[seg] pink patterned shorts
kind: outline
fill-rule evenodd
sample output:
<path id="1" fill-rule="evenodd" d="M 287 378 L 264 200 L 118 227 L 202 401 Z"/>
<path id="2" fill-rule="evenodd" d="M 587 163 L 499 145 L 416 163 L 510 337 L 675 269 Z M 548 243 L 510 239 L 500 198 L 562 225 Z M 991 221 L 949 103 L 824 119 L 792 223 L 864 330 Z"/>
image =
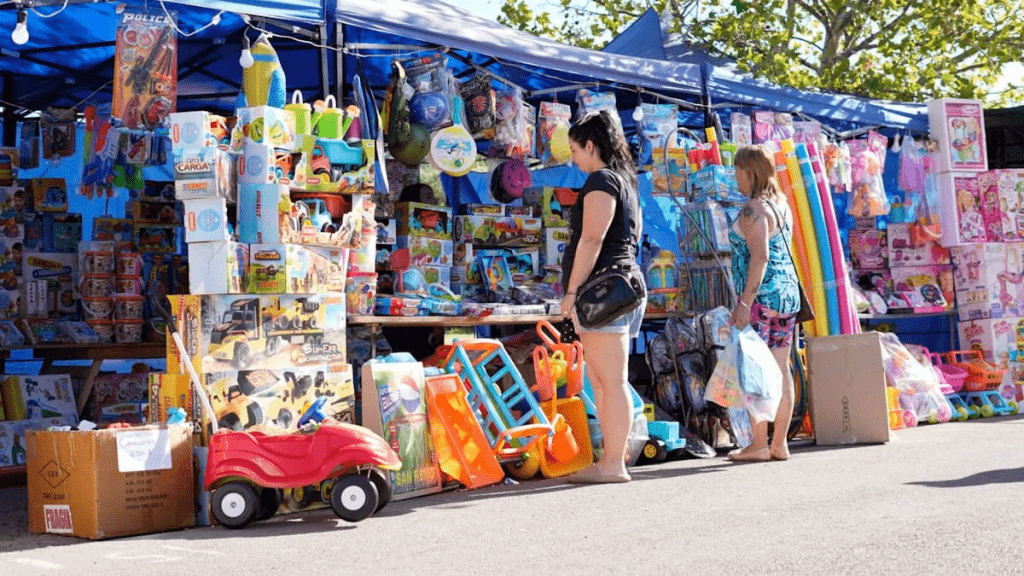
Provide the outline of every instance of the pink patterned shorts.
<path id="1" fill-rule="evenodd" d="M 795 314 L 783 315 L 755 301 L 751 308 L 750 324 L 758 333 L 770 349 L 778 349 L 791 347 L 796 321 Z"/>

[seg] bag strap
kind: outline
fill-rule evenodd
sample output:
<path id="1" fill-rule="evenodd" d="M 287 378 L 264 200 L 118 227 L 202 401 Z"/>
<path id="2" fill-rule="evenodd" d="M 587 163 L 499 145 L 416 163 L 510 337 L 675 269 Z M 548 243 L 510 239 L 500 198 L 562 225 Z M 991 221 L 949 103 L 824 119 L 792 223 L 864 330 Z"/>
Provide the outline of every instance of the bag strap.
<path id="1" fill-rule="evenodd" d="M 782 231 L 782 225 L 784 221 L 781 217 L 781 215 L 774 203 L 768 199 L 767 203 L 771 206 L 772 210 L 775 214 L 778 223 L 780 227 L 780 231 Z M 796 265 L 792 253 L 791 247 L 792 237 L 792 233 L 790 233 L 790 239 L 786 242 L 784 236 L 784 243 L 787 249 L 787 251 L 790 257 L 791 263 L 796 270 Z"/>

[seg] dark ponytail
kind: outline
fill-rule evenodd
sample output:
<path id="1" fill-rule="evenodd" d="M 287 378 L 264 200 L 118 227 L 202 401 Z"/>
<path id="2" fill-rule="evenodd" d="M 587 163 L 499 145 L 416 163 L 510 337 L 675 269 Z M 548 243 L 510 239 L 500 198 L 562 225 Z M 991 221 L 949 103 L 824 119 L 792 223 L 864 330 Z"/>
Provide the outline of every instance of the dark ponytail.
<path id="1" fill-rule="evenodd" d="M 609 168 L 623 176 L 631 178 L 636 177 L 636 168 L 621 128 L 609 110 L 601 110 L 595 113 L 588 114 L 570 127 L 568 135 L 577 144 L 584 145 L 588 141 L 593 142 L 598 151 L 600 158 Z"/>

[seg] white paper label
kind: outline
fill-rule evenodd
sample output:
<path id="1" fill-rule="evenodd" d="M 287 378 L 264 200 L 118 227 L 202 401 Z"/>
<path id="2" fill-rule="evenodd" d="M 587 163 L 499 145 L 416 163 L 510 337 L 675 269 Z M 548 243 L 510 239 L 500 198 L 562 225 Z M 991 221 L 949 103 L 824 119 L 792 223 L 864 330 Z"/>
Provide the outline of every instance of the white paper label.
<path id="1" fill-rule="evenodd" d="M 69 505 L 43 505 L 46 530 L 47 533 L 69 534 L 73 533 L 72 513 Z"/>
<path id="2" fill-rule="evenodd" d="M 142 430 L 117 433 L 118 467 L 120 473 L 168 469 L 172 468 L 170 441 L 168 430 Z"/>

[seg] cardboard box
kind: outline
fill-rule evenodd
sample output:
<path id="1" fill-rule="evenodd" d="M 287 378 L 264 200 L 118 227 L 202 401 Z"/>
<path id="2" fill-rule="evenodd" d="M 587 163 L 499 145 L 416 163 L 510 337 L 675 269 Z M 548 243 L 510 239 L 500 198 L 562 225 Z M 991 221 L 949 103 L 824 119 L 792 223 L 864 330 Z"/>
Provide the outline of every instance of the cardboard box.
<path id="1" fill-rule="evenodd" d="M 451 266 L 453 262 L 453 241 L 428 238 L 403 236 L 399 235 L 397 239 L 397 245 L 398 249 L 408 248 L 410 260 L 414 265 L 434 265 Z"/>
<path id="2" fill-rule="evenodd" d="M 978 100 L 943 98 L 927 101 L 930 137 L 939 143 L 937 172 L 965 171 L 982 172 L 988 169 L 985 131 L 984 126 L 983 103 Z"/>
<path id="3" fill-rule="evenodd" d="M 177 112 L 170 115 L 171 128 L 170 132 L 172 149 L 213 147 L 228 143 L 220 141 L 227 131 L 227 122 L 224 117 L 203 111 L 195 111 L 191 112 Z"/>
<path id="4" fill-rule="evenodd" d="M 0 421 L 0 470 L 6 467 L 23 466 L 27 464 L 26 439 L 27 430 L 44 430 L 51 426 L 61 426 L 66 425 L 62 418 L 49 418 L 51 419 L 17 420 Z"/>
<path id="5" fill-rule="evenodd" d="M 175 149 L 173 153 L 175 188 L 175 196 L 178 200 L 220 197 L 228 199 L 230 204 L 236 201 L 235 158 L 226 151 L 217 147 Z"/>
<path id="6" fill-rule="evenodd" d="M 273 147 L 291 150 L 296 145 L 295 128 L 295 119 L 293 111 L 266 106 L 256 106 L 237 109 L 237 118 L 235 126 L 232 132 L 231 148 L 236 151 L 241 150 L 245 143 L 260 143 Z"/>
<path id="7" fill-rule="evenodd" d="M 68 200 L 67 185 L 64 178 L 35 178 L 31 180 L 31 187 L 33 199 L 33 205 L 36 212 L 68 212 Z"/>
<path id="8" fill-rule="evenodd" d="M 948 172 L 936 175 L 936 180 L 940 205 L 944 207 L 939 213 L 942 232 L 940 242 L 943 246 L 950 247 L 975 242 L 984 242 L 987 238 L 984 219 L 981 209 L 982 200 L 976 173 L 956 173 Z"/>
<path id="9" fill-rule="evenodd" d="M 31 431 L 27 433 L 29 530 L 33 532 L 62 534 L 97 539 L 125 536 L 191 527 L 195 524 L 192 455 L 192 428 L 186 424 L 164 428 L 154 426 L 81 432 Z"/>
<path id="10" fill-rule="evenodd" d="M 184 200 L 184 217 L 185 243 L 229 241 L 231 237 L 227 215 L 227 206 L 225 198 L 205 198 L 207 199 Z"/>
<path id="11" fill-rule="evenodd" d="M 542 241 L 540 218 L 478 216 L 456 216 L 453 235 L 453 239 L 472 243 L 479 246 L 521 246 L 540 245 Z"/>
<path id="12" fill-rule="evenodd" d="M 810 389 L 810 413 L 817 445 L 833 445 L 888 442 L 891 438 L 889 429 L 885 374 L 880 336 L 875 331 L 861 334 L 822 337 L 809 339 L 807 346 Z"/>
<path id="13" fill-rule="evenodd" d="M 251 244 L 249 248 L 250 260 L 248 264 L 246 285 L 249 293 L 264 293 L 268 294 L 285 293 L 296 294 L 315 293 L 325 291 L 343 291 L 347 264 L 347 250 L 304 246 L 293 244 Z"/>
<path id="14" fill-rule="evenodd" d="M 570 233 L 567 227 L 550 227 L 545 229 L 544 252 L 545 257 L 543 263 L 546 266 L 561 266 L 563 256 L 570 239 Z"/>
<path id="15" fill-rule="evenodd" d="M 149 373 L 131 373 L 129 374 L 111 374 L 96 376 L 94 380 L 93 395 L 90 400 L 91 410 L 87 409 L 84 417 L 97 423 L 122 422 L 137 424 L 147 423 L 149 419 L 148 412 L 150 403 L 148 396 Z"/>
<path id="16" fill-rule="evenodd" d="M 1018 355 L 1017 333 L 1024 328 L 1024 319 L 1017 317 L 1008 317 L 1004 318 L 992 318 L 978 319 L 958 322 L 959 348 L 965 350 L 974 349 L 981 350 L 985 359 L 991 362 L 997 362 L 1004 365 L 1011 359 L 1016 360 Z"/>
<path id="17" fill-rule="evenodd" d="M 236 294 L 245 292 L 245 272 L 249 259 L 249 245 L 235 242 L 204 242 L 191 244 L 189 248 L 189 293 L 194 294 Z"/>

